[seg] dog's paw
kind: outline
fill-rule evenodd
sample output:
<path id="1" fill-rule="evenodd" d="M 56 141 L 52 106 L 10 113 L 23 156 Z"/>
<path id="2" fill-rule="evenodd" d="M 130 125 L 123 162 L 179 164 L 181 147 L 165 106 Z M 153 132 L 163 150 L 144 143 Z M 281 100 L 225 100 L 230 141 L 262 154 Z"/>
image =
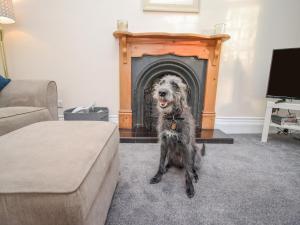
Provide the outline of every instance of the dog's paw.
<path id="1" fill-rule="evenodd" d="M 186 189 L 186 193 L 189 198 L 193 198 L 195 194 L 194 187 L 192 186 L 187 186 Z"/>
<path id="2" fill-rule="evenodd" d="M 150 180 L 150 184 L 155 184 L 160 182 L 162 177 L 160 176 L 155 176 Z"/>

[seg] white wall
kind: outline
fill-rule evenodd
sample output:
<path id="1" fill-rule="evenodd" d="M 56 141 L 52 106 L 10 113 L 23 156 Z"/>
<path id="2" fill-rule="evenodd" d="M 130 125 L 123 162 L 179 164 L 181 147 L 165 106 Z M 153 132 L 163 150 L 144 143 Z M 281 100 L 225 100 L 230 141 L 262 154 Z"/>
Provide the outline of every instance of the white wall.
<path id="1" fill-rule="evenodd" d="M 113 114 L 117 114 L 119 102 L 118 55 L 118 44 L 112 35 L 116 27 L 116 19 L 125 19 L 129 21 L 129 30 L 135 32 L 154 31 L 208 33 L 212 32 L 214 24 L 222 22 L 227 23 L 227 32 L 233 37 L 223 46 L 217 100 L 217 116 L 223 118 L 231 117 L 254 118 L 264 116 L 265 95 L 272 49 L 277 48 L 300 47 L 300 0 L 201 0 L 201 10 L 199 14 L 143 12 L 140 0 L 14 0 L 17 23 L 5 27 L 5 41 L 10 74 L 12 79 L 52 79 L 57 81 L 59 89 L 59 98 L 63 100 L 65 108 L 78 105 L 86 105 L 95 101 L 99 105 L 108 106 Z"/>

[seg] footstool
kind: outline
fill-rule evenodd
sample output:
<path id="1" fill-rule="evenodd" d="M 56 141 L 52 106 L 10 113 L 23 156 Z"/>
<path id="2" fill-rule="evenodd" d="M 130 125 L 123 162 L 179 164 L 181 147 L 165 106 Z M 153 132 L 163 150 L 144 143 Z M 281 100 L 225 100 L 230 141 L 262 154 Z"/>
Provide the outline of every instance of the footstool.
<path id="1" fill-rule="evenodd" d="M 81 121 L 50 121 L 38 123 L 19 129 L 0 137 L 0 225 L 104 225 L 112 198 L 119 176 L 119 162 L 118 153 L 119 135 L 117 126 L 109 122 Z"/>

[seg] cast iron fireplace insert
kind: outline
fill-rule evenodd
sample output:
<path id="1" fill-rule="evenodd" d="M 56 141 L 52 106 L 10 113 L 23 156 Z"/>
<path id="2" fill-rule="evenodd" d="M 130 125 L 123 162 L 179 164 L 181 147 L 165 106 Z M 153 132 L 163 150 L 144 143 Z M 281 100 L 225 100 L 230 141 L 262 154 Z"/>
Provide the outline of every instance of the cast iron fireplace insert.
<path id="1" fill-rule="evenodd" d="M 141 128 L 152 131 L 156 129 L 156 127 L 158 116 L 156 108 L 156 104 L 152 96 L 154 84 L 159 81 L 159 79 L 165 75 L 174 75 L 179 77 L 187 84 L 188 90 L 188 103 L 191 108 L 191 110 L 196 122 L 196 127 L 201 127 L 201 114 L 203 107 L 203 102 L 207 60 L 202 60 L 195 57 L 186 57 L 171 55 L 164 55 L 160 56 L 154 56 L 132 57 L 132 90 L 133 128 Z"/>

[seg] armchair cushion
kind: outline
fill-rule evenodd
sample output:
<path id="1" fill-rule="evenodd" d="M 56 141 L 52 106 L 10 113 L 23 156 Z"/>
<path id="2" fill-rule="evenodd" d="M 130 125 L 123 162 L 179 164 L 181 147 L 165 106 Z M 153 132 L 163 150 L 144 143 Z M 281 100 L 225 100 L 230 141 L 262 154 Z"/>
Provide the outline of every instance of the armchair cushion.
<path id="1" fill-rule="evenodd" d="M 42 80 L 12 80 L 3 91 L 0 92 L 0 107 L 28 106 L 33 107 L 43 107 L 48 109 L 53 120 L 58 120 L 57 105 L 57 90 L 56 83 L 52 81 Z"/>
<path id="2" fill-rule="evenodd" d="M 12 80 L 3 77 L 3 76 L 0 75 L 0 91 Z"/>
<path id="3" fill-rule="evenodd" d="M 39 107 L 0 107 L 0 136 L 15 130 L 31 124 L 37 122 L 50 120 L 52 119 L 48 109 L 47 108 Z"/>
<path id="4" fill-rule="evenodd" d="M 5 118 L 12 117 L 14 116 L 27 114 L 33 112 L 40 111 L 47 108 L 37 107 L 24 107 L 20 106 L 18 107 L 6 107 L 0 108 L 0 120 Z"/>

